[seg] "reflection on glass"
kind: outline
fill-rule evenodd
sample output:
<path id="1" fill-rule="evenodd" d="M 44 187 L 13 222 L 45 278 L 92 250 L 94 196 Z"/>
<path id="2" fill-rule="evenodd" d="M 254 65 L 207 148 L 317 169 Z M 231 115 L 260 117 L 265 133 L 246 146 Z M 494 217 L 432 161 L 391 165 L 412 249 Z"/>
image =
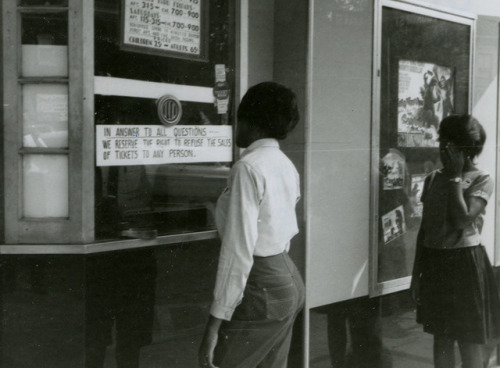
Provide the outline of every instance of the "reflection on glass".
<path id="1" fill-rule="evenodd" d="M 22 76 L 27 77 L 38 77 L 53 76 L 64 77 L 68 76 L 67 19 L 67 13 L 48 13 L 38 14 L 24 13 L 22 17 Z"/>
<path id="2" fill-rule="evenodd" d="M 106 236 L 121 233 L 125 236 L 133 233 L 130 229 L 157 230 L 159 234 L 163 234 L 205 230 L 215 228 L 213 212 L 215 208 L 216 200 L 226 185 L 229 167 L 220 165 L 206 165 L 187 164 L 183 165 L 145 165 L 118 167 L 99 167 L 96 176 L 98 186 L 95 193 L 98 197 L 97 208 L 97 228 L 99 236 Z"/>
<path id="3" fill-rule="evenodd" d="M 155 232 L 160 235 L 215 229 L 213 214 L 216 200 L 225 187 L 229 169 L 228 163 L 206 162 L 180 164 L 144 165 L 96 167 L 96 224 L 97 236 L 101 238 L 110 238 L 119 235 L 137 237 L 146 236 Z M 110 97 L 96 95 L 96 123 L 106 125 L 114 124 L 125 125 L 130 124 L 139 126 L 155 124 L 160 126 L 154 100 L 135 98 Z M 184 114 L 179 125 L 205 125 L 218 120 L 217 112 L 212 103 L 186 103 L 183 107 Z M 200 157 L 206 157 L 203 151 Z M 162 139 L 155 137 L 155 142 Z"/>
<path id="4" fill-rule="evenodd" d="M 311 367 L 369 367 L 373 368 L 382 367 L 382 340 L 380 326 L 380 298 L 373 298 L 363 297 L 330 304 L 310 310 L 311 324 L 311 344 L 316 344 L 318 350 L 311 352 Z M 323 341 L 318 341 L 322 337 Z"/>
<path id="5" fill-rule="evenodd" d="M 137 250 L 113 252 L 92 255 L 87 257 L 85 265 L 86 306 L 85 347 L 86 367 L 99 368 L 104 367 L 107 346 L 115 341 L 114 358 L 117 367 L 139 368 L 141 347 L 151 344 L 152 340 L 155 306 L 155 297 L 157 273 L 157 266 L 154 252 L 152 248 L 146 248 Z M 113 324 L 116 333 L 113 339 Z"/>
<path id="6" fill-rule="evenodd" d="M 418 225 L 420 217 L 417 216 L 417 208 L 414 207 L 409 194 L 412 180 L 405 155 L 398 149 L 390 148 L 381 160 L 381 172 L 382 182 L 379 200 L 379 209 L 381 216 L 381 225 L 379 237 L 379 250 L 378 281 L 383 282 L 408 276 L 412 270 L 409 266 L 413 260 Z"/>
<path id="7" fill-rule="evenodd" d="M 65 155 L 48 155 L 34 154 L 23 156 L 23 216 L 34 218 L 57 217 L 68 217 L 69 212 L 68 177 L 68 157 Z"/>
<path id="8" fill-rule="evenodd" d="M 168 206 L 171 210 L 188 209 L 201 209 L 208 208 L 211 212 L 218 197 L 222 192 L 226 184 L 226 179 L 229 172 L 229 168 L 225 166 L 180 165 L 163 165 L 165 166 L 148 167 L 147 171 L 154 182 L 153 191 L 157 205 Z"/>
<path id="9" fill-rule="evenodd" d="M 405 278 L 410 279 L 417 235 L 422 215 L 421 193 L 425 176 L 440 167 L 437 136 L 440 121 L 451 113 L 466 113 L 468 108 L 470 35 L 470 26 L 451 22 L 432 17 L 384 7 L 382 27 L 381 104 L 379 146 L 380 167 L 377 214 L 379 219 L 377 246 L 377 284 Z"/>
<path id="10" fill-rule="evenodd" d="M 84 282 L 84 259 L 82 255 L 50 255 L 46 254 L 14 255 L 2 255 L 2 264 L 3 278 L 0 278 L 0 306 L 2 310 L 2 354 L 0 354 L 0 367 L 20 367 L 84 367 L 85 312 L 83 302 L 85 297 Z"/>
<path id="11" fill-rule="evenodd" d="M 424 332 L 421 326 L 416 323 L 416 311 L 408 291 L 373 298 L 365 297 L 351 299 L 314 308 L 309 311 L 310 322 L 309 349 L 310 353 L 309 362 L 309 368 L 345 368 L 349 367 L 366 368 L 432 367 L 432 336 Z"/>
<path id="12" fill-rule="evenodd" d="M 68 147 L 68 86 L 61 84 L 28 84 L 22 86 L 23 110 L 23 147 L 39 147 L 62 148 Z"/>
<path id="13" fill-rule="evenodd" d="M 179 161 L 187 164 L 166 163 L 159 165 L 153 160 L 146 160 L 138 164 L 127 166 L 96 166 L 95 177 L 96 235 L 97 239 L 113 239 L 121 236 L 130 237 L 147 236 L 151 234 L 166 235 L 211 230 L 215 229 L 212 213 L 218 196 L 225 189 L 229 167 L 228 162 L 213 162 L 208 157 L 212 152 L 205 150 L 194 160 Z M 235 8 L 233 2 L 219 0 L 211 2 L 209 7 L 208 44 L 210 59 L 207 63 L 163 57 L 140 52 L 134 53 L 123 51 L 120 46 L 120 12 L 121 0 L 95 0 L 95 75 L 107 78 L 119 78 L 196 87 L 213 88 L 215 65 L 223 65 L 224 76 L 230 95 L 234 92 L 235 42 Z M 164 127 L 158 116 L 158 108 L 156 99 L 127 96 L 110 96 L 96 94 L 95 99 L 95 125 L 132 125 L 136 126 L 157 125 Z M 182 114 L 178 126 L 232 125 L 234 113 L 231 97 L 226 112 L 222 112 L 210 101 L 197 100 L 194 95 L 191 101 L 182 101 Z M 142 151 L 130 148 L 131 157 L 146 157 Z M 171 94 L 176 97 L 176 88 L 172 87 Z M 155 158 L 154 152 L 146 158 Z M 228 150 L 233 149 L 229 142 Z M 111 154 L 116 154 L 112 148 Z"/>
<path id="14" fill-rule="evenodd" d="M 0 357 L 0 366 L 6 368 L 23 367 L 99 368 L 122 367 L 197 367 L 197 353 L 209 313 L 219 251 L 219 240 L 204 241 L 110 252 L 102 252 L 84 255 L 2 255 L 0 286 L 0 306 L 2 310 L 2 353 Z"/>

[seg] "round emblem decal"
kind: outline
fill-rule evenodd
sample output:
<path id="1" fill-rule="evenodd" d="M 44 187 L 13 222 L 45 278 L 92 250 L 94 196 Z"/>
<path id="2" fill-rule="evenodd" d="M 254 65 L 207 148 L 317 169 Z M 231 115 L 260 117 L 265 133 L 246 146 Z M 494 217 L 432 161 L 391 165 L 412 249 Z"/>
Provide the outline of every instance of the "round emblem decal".
<path id="1" fill-rule="evenodd" d="M 182 116 L 182 106 L 180 101 L 175 97 L 171 95 L 167 95 L 160 97 L 157 101 L 157 108 L 158 116 L 160 120 L 164 125 L 171 126 L 176 125 L 180 120 Z"/>

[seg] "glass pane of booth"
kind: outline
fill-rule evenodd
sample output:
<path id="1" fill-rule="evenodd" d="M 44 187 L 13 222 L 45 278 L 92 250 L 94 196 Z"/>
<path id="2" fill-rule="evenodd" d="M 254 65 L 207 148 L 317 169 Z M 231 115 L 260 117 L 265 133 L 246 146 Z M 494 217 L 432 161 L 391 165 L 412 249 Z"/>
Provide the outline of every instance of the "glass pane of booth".
<path id="1" fill-rule="evenodd" d="M 22 33 L 21 40 L 22 62 L 21 69 L 23 77 L 44 77 L 49 76 L 64 77 L 68 76 L 68 45 L 67 37 L 68 31 L 67 12 L 60 13 L 22 13 Z"/>
<path id="2" fill-rule="evenodd" d="M 95 0 L 95 62 L 96 186 L 96 236 L 102 240 L 120 237 L 149 237 L 214 229 L 213 213 L 218 195 L 224 190 L 233 155 L 232 132 L 234 109 L 234 3 L 225 1 L 195 1 L 155 2 L 155 7 L 144 12 L 141 2 L 125 0 Z"/>
<path id="3" fill-rule="evenodd" d="M 23 110 L 23 147 L 39 147 L 62 148 L 68 147 L 68 86 L 63 84 L 26 84 L 22 86 Z"/>
<path id="4" fill-rule="evenodd" d="M 437 134 L 441 119 L 453 113 L 467 113 L 469 108 L 470 50 L 470 25 L 384 7 L 382 17 L 381 94 L 379 142 L 379 159 L 378 206 L 376 213 L 378 220 L 378 238 L 373 240 L 377 247 L 378 258 L 376 283 L 381 291 L 380 284 L 411 276 L 416 240 L 422 214 L 422 204 L 420 200 L 425 176 L 441 166 L 439 158 Z"/>
<path id="5" fill-rule="evenodd" d="M 68 217 L 69 212 L 68 199 L 68 180 L 69 176 L 68 169 L 68 156 L 64 155 L 51 155 L 31 154 L 23 156 L 23 217 L 34 218 L 59 217 Z"/>

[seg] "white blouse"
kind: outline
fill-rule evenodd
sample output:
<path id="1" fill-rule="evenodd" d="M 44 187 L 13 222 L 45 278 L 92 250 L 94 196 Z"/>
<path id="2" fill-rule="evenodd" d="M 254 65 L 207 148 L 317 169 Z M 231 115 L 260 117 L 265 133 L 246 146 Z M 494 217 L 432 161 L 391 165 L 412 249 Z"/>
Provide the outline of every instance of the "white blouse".
<path id="1" fill-rule="evenodd" d="M 236 307 L 241 301 L 248 277 L 253 264 L 253 256 L 271 256 L 288 251 L 291 238 L 298 233 L 295 205 L 300 198 L 300 180 L 296 168 L 286 155 L 280 150 L 278 142 L 274 139 L 262 139 L 252 143 L 244 152 L 239 160 L 232 168 L 227 187 L 217 202 L 216 213 L 216 223 L 222 242 L 213 301 L 210 312 L 213 316 L 221 319 L 230 320 Z"/>

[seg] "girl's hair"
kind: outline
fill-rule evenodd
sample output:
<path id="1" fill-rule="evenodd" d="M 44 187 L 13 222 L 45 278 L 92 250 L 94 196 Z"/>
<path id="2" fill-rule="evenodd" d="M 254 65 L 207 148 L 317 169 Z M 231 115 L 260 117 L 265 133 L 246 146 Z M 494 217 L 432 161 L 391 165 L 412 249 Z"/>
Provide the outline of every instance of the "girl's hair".
<path id="1" fill-rule="evenodd" d="M 237 116 L 238 120 L 245 120 L 251 125 L 258 128 L 267 133 L 269 137 L 280 140 L 286 138 L 288 134 L 294 129 L 299 120 L 299 114 L 296 96 L 292 90 L 284 86 L 274 82 L 263 82 L 250 88 L 244 96 L 239 106 Z"/>
<path id="2" fill-rule="evenodd" d="M 450 141 L 463 151 L 465 155 L 471 159 L 475 158 L 482 152 L 484 144 L 486 140 L 486 134 L 484 129 L 477 119 L 472 116 L 467 114 L 461 115 L 451 115 L 443 119 L 439 128 L 439 139 Z"/>

